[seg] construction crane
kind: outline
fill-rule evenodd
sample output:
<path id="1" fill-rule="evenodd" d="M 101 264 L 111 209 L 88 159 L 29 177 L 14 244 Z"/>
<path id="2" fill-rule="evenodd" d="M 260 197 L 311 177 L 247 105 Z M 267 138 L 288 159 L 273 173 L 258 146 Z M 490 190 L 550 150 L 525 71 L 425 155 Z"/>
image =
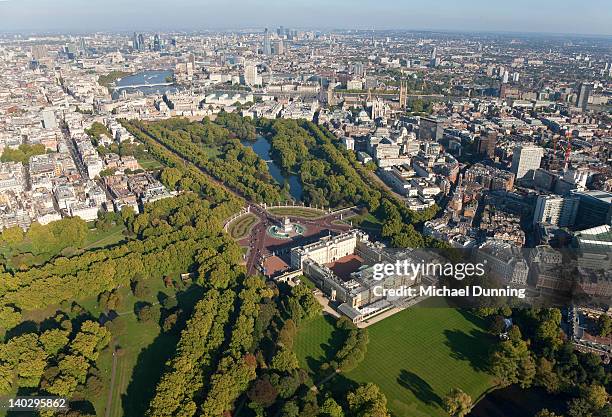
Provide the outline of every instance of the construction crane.
<path id="1" fill-rule="evenodd" d="M 571 148 L 572 150 L 571 142 L 572 134 L 568 131 L 565 136 L 565 140 L 560 141 L 558 137 L 554 136 L 551 139 L 553 147 L 553 151 L 551 156 L 547 162 L 548 168 L 550 168 L 554 159 L 556 159 L 558 146 L 564 155 L 564 168 L 565 170 L 569 167 L 571 155 Z"/>
<path id="2" fill-rule="evenodd" d="M 568 130 L 565 135 L 565 139 L 564 144 L 559 144 L 561 150 L 563 151 L 564 155 L 564 170 L 567 170 L 569 166 L 570 162 L 572 144 L 571 146 L 572 132 Z M 556 154 L 556 140 L 554 150 Z"/>
<path id="3" fill-rule="evenodd" d="M 565 149 L 565 161 L 564 170 L 567 170 L 569 166 L 570 162 L 571 150 L 571 140 L 568 140 L 567 145 Z"/>

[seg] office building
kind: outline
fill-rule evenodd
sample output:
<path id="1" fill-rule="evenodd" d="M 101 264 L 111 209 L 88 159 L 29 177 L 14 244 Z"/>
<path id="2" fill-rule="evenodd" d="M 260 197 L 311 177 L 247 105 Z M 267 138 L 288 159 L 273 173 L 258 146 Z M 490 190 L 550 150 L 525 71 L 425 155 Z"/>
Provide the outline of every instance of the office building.
<path id="1" fill-rule="evenodd" d="M 32 57 L 33 59 L 39 61 L 47 57 L 48 53 L 47 46 L 45 45 L 34 45 L 31 47 Z"/>
<path id="2" fill-rule="evenodd" d="M 612 193 L 604 191 L 593 190 L 593 191 L 572 192 L 572 195 L 579 197 L 579 205 L 576 220 L 576 227 L 585 229 L 603 225 L 608 225 L 612 224 Z"/>
<path id="3" fill-rule="evenodd" d="M 132 40 L 132 46 L 134 50 L 143 51 L 145 50 L 145 42 L 144 35 L 142 34 L 138 34 L 134 32 Z"/>
<path id="4" fill-rule="evenodd" d="M 600 270 L 609 271 L 612 267 L 612 228 L 608 225 L 602 225 L 577 232 L 574 237 L 573 247 L 577 250 L 579 266 L 586 269 Z"/>
<path id="5" fill-rule="evenodd" d="M 540 195 L 537 200 L 537 201 L 534 213 L 533 224 L 544 223 L 554 225 L 561 227 L 570 227 L 574 225 L 578 209 L 579 199 L 577 196 L 564 197 L 553 195 Z"/>
<path id="6" fill-rule="evenodd" d="M 362 79 L 365 75 L 365 67 L 364 63 L 360 62 L 358 62 L 351 65 L 351 69 L 353 73 L 356 77 L 361 77 Z"/>
<path id="7" fill-rule="evenodd" d="M 501 190 L 512 191 L 514 184 L 514 175 L 510 172 L 478 163 L 465 170 L 463 178 L 465 182 L 480 184 L 486 189 L 491 190 Z"/>
<path id="8" fill-rule="evenodd" d="M 268 56 L 272 55 L 271 47 L 270 34 L 268 28 L 265 28 L 264 33 L 263 50 L 263 55 Z"/>
<path id="9" fill-rule="evenodd" d="M 420 119 L 419 130 L 419 139 L 424 140 L 428 140 L 437 141 L 442 139 L 444 129 L 443 124 L 443 120 L 438 118 L 428 117 L 424 117 Z"/>
<path id="10" fill-rule="evenodd" d="M 46 109 L 42 111 L 42 122 L 45 129 L 56 129 L 58 126 L 55 114 L 53 110 L 49 109 Z"/>
<path id="11" fill-rule="evenodd" d="M 434 47 L 431 54 L 430 65 L 430 66 L 435 68 L 435 67 L 439 66 L 440 62 L 440 60 L 437 56 L 437 54 L 436 47 Z"/>
<path id="12" fill-rule="evenodd" d="M 272 51 L 274 55 L 283 55 L 284 53 L 284 44 L 282 39 L 279 39 L 275 41 L 272 46 Z"/>
<path id="13" fill-rule="evenodd" d="M 475 261 L 485 264 L 488 276 L 501 279 L 506 283 L 517 285 L 524 285 L 526 284 L 529 271 L 529 267 L 523 258 L 520 249 L 513 244 L 499 240 L 491 239 L 479 246 L 479 250 L 475 252 Z"/>
<path id="14" fill-rule="evenodd" d="M 87 54 L 88 50 L 86 42 L 84 38 L 82 36 L 79 41 L 79 47 L 81 52 L 85 57 Z"/>
<path id="15" fill-rule="evenodd" d="M 478 141 L 478 153 L 482 155 L 486 155 L 488 158 L 493 159 L 495 155 L 495 149 L 497 142 L 497 132 L 490 132 L 485 136 L 481 136 Z"/>
<path id="16" fill-rule="evenodd" d="M 588 83 L 582 83 L 580 85 L 577 99 L 576 106 L 582 109 L 582 110 L 586 110 L 588 106 L 588 101 L 593 88 L 593 85 Z"/>
<path id="17" fill-rule="evenodd" d="M 531 144 L 525 145 L 518 145 L 514 148 L 511 171 L 514 173 L 517 180 L 526 179 L 532 179 L 536 170 L 540 167 L 541 160 L 543 156 L 543 148 L 535 146 Z"/>
<path id="18" fill-rule="evenodd" d="M 243 81 L 245 85 L 252 86 L 261 85 L 261 77 L 258 76 L 257 66 L 252 64 L 245 64 L 244 70 Z"/>

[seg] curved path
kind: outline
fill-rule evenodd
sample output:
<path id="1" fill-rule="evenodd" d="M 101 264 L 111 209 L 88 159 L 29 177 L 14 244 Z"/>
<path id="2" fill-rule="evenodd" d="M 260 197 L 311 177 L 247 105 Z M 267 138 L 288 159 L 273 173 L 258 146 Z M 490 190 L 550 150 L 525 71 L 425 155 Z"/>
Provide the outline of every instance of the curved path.
<path id="1" fill-rule="evenodd" d="M 105 417 L 111 417 L 111 413 L 113 400 L 113 393 L 115 389 L 116 372 L 118 355 L 117 354 L 115 345 L 113 345 L 113 358 L 111 376 L 110 385 L 107 400 L 105 411 Z"/>

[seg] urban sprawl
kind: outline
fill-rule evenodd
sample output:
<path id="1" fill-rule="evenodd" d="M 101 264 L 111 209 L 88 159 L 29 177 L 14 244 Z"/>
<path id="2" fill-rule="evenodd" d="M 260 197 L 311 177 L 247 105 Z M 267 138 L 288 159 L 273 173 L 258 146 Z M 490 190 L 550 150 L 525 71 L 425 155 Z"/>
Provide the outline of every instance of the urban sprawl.
<path id="1" fill-rule="evenodd" d="M 161 207 L 194 192 L 206 194 L 213 186 L 196 188 L 196 174 L 184 168 L 191 163 L 223 191 L 242 200 L 242 211 L 226 211 L 222 227 L 243 248 L 242 263 L 249 274 L 261 274 L 278 285 L 297 286 L 306 281 L 327 314 L 346 318 L 361 330 L 442 292 L 443 273 L 416 272 L 379 274 L 384 265 L 441 265 L 449 261 L 426 247 L 457 249 L 497 282 L 503 291 L 479 288 L 480 293 L 520 294 L 520 301 L 568 296 L 571 302 L 563 306 L 564 329 L 578 351 L 595 353 L 608 363 L 612 354 L 612 337 L 597 334 L 593 323 L 612 312 L 612 52 L 610 39 L 391 31 L 308 31 L 282 28 L 230 32 L 85 34 L 81 35 L 5 35 L 0 41 L 0 231 L 24 231 L 68 218 L 79 218 L 91 225 L 113 212 L 129 219 L 132 234 L 141 238 L 156 236 L 147 226 L 170 230 L 177 220 L 173 211 L 157 220 Z M 230 181 L 228 168 L 209 161 L 230 157 L 251 168 Z M 210 150 L 195 151 L 195 132 L 209 138 Z M 216 130 L 221 124 L 232 133 L 234 142 L 218 140 Z M 184 268 L 181 280 L 197 279 L 198 269 Z M 337 176 L 359 173 L 360 182 L 342 182 Z M 509 338 L 510 318 L 499 337 Z M 327 183 L 324 192 L 314 189 L 322 178 Z M 162 159 L 160 148 L 174 156 Z M 564 251 L 573 259 L 570 268 Z"/>

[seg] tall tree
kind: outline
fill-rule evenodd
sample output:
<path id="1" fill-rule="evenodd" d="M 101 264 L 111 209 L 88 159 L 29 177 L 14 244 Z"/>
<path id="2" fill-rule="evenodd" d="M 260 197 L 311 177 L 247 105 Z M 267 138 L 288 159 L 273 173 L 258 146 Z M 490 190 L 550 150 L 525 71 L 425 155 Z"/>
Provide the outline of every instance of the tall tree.
<path id="1" fill-rule="evenodd" d="M 445 409 L 451 417 L 463 417 L 468 414 L 473 405 L 471 396 L 458 388 L 453 388 L 447 395 L 444 400 Z"/>
<path id="2" fill-rule="evenodd" d="M 347 403 L 348 401 L 350 415 L 356 417 L 391 417 L 387 409 L 387 400 L 385 396 L 380 390 L 378 386 L 372 383 L 368 383 L 358 387 L 355 391 L 351 392 L 347 395 Z"/>

